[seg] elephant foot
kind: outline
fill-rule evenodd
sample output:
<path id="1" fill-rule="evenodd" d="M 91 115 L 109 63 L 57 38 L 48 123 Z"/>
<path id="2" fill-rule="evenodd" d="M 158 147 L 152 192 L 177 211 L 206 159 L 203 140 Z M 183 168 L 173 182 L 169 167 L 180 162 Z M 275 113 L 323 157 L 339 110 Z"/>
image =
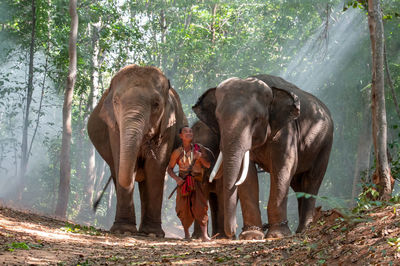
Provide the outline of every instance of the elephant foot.
<path id="1" fill-rule="evenodd" d="M 299 224 L 298 228 L 296 229 L 296 233 L 302 233 L 311 225 L 312 221 L 313 220 L 311 220 L 307 222 L 302 224 Z"/>
<path id="2" fill-rule="evenodd" d="M 152 225 L 148 224 L 143 224 L 140 226 L 139 233 L 140 234 L 146 236 L 161 238 L 164 238 L 165 236 L 165 232 L 162 230 L 161 225 L 162 224 L 156 224 Z"/>
<path id="3" fill-rule="evenodd" d="M 242 230 L 241 234 L 239 236 L 239 240 L 261 240 L 264 238 L 264 234 L 261 228 L 256 226 L 245 226 Z"/>
<path id="4" fill-rule="evenodd" d="M 114 222 L 113 226 L 111 227 L 110 232 L 116 234 L 124 234 L 126 233 L 135 234 L 137 233 L 137 229 L 135 224 L 129 223 L 118 222 Z"/>
<path id="5" fill-rule="evenodd" d="M 278 239 L 283 238 L 292 234 L 288 226 L 288 221 L 284 221 L 279 223 L 271 224 L 264 225 L 263 228 L 268 229 L 268 230 L 265 237 L 267 239 Z"/>

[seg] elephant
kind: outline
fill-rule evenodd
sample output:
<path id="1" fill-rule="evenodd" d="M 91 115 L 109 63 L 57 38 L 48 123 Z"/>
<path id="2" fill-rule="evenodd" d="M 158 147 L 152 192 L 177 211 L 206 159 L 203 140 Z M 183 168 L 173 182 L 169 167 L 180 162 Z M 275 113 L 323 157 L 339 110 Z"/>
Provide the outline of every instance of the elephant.
<path id="1" fill-rule="evenodd" d="M 211 167 L 205 171 L 203 178 L 203 185 L 206 196 L 209 202 L 212 225 L 212 236 L 218 235 L 218 238 L 228 238 L 225 234 L 223 225 L 224 225 L 223 185 L 222 171 L 219 171 L 216 178 L 210 184 L 209 179 L 212 168 L 216 161 L 215 155 L 219 154 L 219 136 L 214 132 L 204 123 L 199 120 L 192 125 L 193 135 L 193 142 L 201 144 L 201 145 L 209 150 L 205 151 L 201 151 L 206 153 L 211 163 Z M 251 191 L 258 191 L 257 169 L 253 163 L 249 170 L 248 176 L 243 185 L 238 188 L 238 198 L 241 202 L 244 227 L 239 237 L 241 239 L 263 239 L 261 216 L 259 205 L 259 197 L 258 193 L 251 193 Z M 192 238 L 199 238 L 201 235 L 201 231 L 199 226 L 196 221 Z"/>
<path id="2" fill-rule="evenodd" d="M 118 71 L 112 79 L 109 87 L 104 93 L 89 118 L 87 127 L 89 137 L 96 149 L 109 166 L 117 194 L 117 202 L 115 219 L 110 231 L 118 233 L 151 234 L 161 237 L 166 236 L 161 226 L 161 213 L 165 173 L 171 153 L 180 143 L 178 132 L 181 127 L 187 123 L 178 94 L 170 85 L 169 79 L 156 67 L 143 67 L 131 64 Z M 138 231 L 136 227 L 135 207 L 133 199 L 134 181 L 138 182 L 141 202 L 141 219 Z"/>
<path id="3" fill-rule="evenodd" d="M 246 178 L 246 173 L 250 159 L 270 174 L 271 184 L 267 209 L 268 219 L 266 238 L 281 238 L 291 234 L 287 219 L 287 202 L 289 186 L 296 192 L 304 192 L 313 195 L 317 194 L 327 168 L 333 140 L 333 121 L 327 106 L 311 94 L 300 89 L 293 84 L 279 77 L 265 74 L 261 74 L 244 79 L 233 77 L 222 82 L 215 88 L 209 89 L 200 96 L 197 102 L 192 108 L 200 120 L 209 125 L 212 130 L 220 135 L 220 147 L 221 151 L 218 157 L 223 159 L 224 215 L 224 230 L 227 236 L 235 235 L 236 215 L 236 197 L 238 189 Z M 312 221 L 316 197 L 298 197 L 298 203 L 299 223 L 296 232 L 303 232 Z"/>

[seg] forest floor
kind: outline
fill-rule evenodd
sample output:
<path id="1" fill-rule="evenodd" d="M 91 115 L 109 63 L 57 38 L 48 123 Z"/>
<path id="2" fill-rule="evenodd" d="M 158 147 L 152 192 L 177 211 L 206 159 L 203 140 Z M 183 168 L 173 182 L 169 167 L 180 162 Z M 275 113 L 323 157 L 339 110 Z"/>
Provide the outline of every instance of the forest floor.
<path id="1" fill-rule="evenodd" d="M 312 226 L 304 233 L 277 240 L 249 241 L 239 241 L 215 240 L 206 244 L 198 240 L 186 241 L 180 239 L 143 237 L 127 235 L 113 235 L 106 231 L 97 230 L 91 227 L 85 227 L 30 212 L 11 209 L 0 205 L 0 264 L 13 265 L 91 265 L 192 264 L 228 264 L 305 265 L 347 265 L 351 264 L 362 265 L 370 264 L 393 265 L 400 265 L 400 204 L 372 209 L 361 216 L 355 217 L 344 216 L 335 210 L 318 211 Z"/>

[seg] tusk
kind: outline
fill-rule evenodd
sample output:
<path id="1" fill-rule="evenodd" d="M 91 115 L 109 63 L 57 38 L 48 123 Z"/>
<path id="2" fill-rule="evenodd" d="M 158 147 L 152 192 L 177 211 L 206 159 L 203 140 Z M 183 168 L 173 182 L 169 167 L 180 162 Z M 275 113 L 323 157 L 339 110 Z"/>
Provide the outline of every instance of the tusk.
<path id="1" fill-rule="evenodd" d="M 222 157 L 222 152 L 220 152 L 217 159 L 216 163 L 210 175 L 209 180 L 210 184 L 213 181 L 221 165 L 223 156 Z"/>
<path id="2" fill-rule="evenodd" d="M 235 185 L 238 186 L 242 184 L 245 180 L 247 176 L 249 165 L 249 151 L 246 151 L 246 152 L 244 156 L 243 163 L 243 167 L 241 176 L 239 180 L 240 181 L 237 181 Z"/>

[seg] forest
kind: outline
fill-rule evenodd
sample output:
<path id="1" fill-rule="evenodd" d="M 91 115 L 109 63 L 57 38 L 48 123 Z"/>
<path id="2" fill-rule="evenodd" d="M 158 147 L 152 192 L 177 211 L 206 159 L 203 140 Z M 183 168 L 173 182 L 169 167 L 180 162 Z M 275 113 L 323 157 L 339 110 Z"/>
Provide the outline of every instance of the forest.
<path id="1" fill-rule="evenodd" d="M 0 205 L 16 209 L 29 210 L 39 214 L 53 216 L 100 230 L 109 230 L 113 223 L 116 210 L 116 192 L 113 184 L 106 186 L 110 176 L 110 169 L 90 141 L 87 130 L 88 119 L 103 94 L 109 87 L 112 77 L 123 67 L 130 64 L 157 67 L 164 73 L 179 96 L 190 127 L 199 119 L 191 108 L 203 93 L 231 77 L 245 78 L 259 74 L 269 74 L 281 77 L 319 98 L 330 110 L 334 125 L 333 144 L 326 173 L 317 195 L 299 194 L 290 189 L 287 207 L 289 227 L 293 233 L 299 221 L 297 201 L 298 197 L 315 197 L 323 210 L 341 210 L 342 214 L 361 209 L 366 210 L 400 203 L 400 1 L 394 0 L 369 1 L 343 0 L 228 0 L 224 1 L 162 0 L 117 1 L 113 0 L 2 0 L 0 4 L 0 138 Z M 175 210 L 175 197 L 167 199 L 177 183 L 166 174 L 162 205 L 162 225 L 167 237 L 183 238 L 183 231 Z M 376 72 L 371 33 L 370 10 L 372 3 L 379 3 L 378 25 L 382 25 L 382 47 L 380 71 Z M 259 172 L 259 199 L 262 222 L 268 222 L 267 208 L 270 191 L 269 173 Z M 379 183 L 373 182 L 373 173 L 384 174 L 395 180 L 389 197 L 382 199 L 377 193 L 384 193 Z M 374 91 L 373 73 L 381 77 L 381 102 Z M 382 121 L 379 129 L 374 128 L 374 108 L 379 108 Z M 140 207 L 139 191 L 135 188 L 136 219 L 140 221 Z M 105 187 L 107 187 L 95 213 L 92 206 Z M 238 229 L 243 227 L 242 212 L 239 206 L 237 214 Z M 75 36 L 75 57 L 71 50 L 74 28 L 77 32 Z M 397 254 L 400 254 L 400 239 L 396 239 Z M 75 2 L 75 19 L 71 9 Z M 71 129 L 64 128 L 69 119 Z M 376 152 L 384 146 L 387 152 Z"/>

